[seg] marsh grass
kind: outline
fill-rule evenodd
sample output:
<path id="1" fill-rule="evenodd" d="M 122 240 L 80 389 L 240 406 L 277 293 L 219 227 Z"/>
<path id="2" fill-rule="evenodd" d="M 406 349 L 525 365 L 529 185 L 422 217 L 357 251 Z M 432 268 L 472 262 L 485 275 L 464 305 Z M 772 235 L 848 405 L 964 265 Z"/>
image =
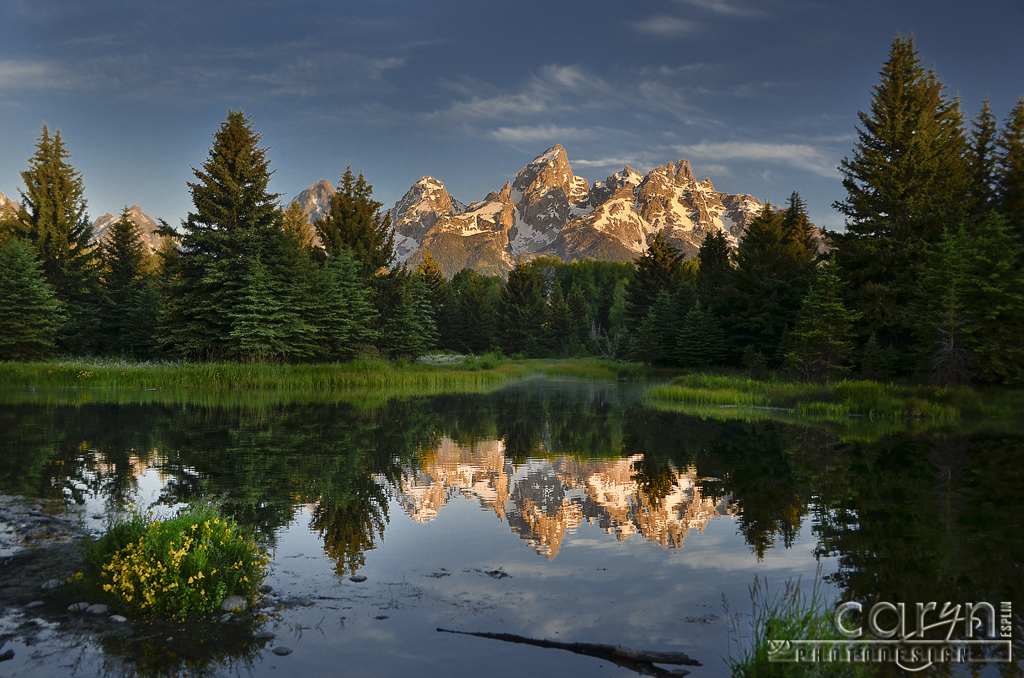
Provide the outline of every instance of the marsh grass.
<path id="1" fill-rule="evenodd" d="M 222 600 L 236 594 L 252 604 L 267 574 L 268 557 L 250 532 L 237 525 L 233 519 L 222 516 L 215 505 L 205 503 L 187 507 L 168 520 L 157 520 L 135 513 L 115 518 L 106 533 L 95 542 L 86 542 L 88 571 L 76 574 L 71 580 L 83 580 L 94 587 L 118 608 L 130 613 L 179 618 L 210 615 L 219 611 Z"/>
<path id="2" fill-rule="evenodd" d="M 723 597 L 726 615 L 729 621 L 729 656 L 726 660 L 734 678 L 802 678 L 815 677 L 856 678 L 873 675 L 872 667 L 863 664 L 843 663 L 769 662 L 769 650 L 791 640 L 841 640 L 843 637 L 835 626 L 833 610 L 821 589 L 820 569 L 809 592 L 802 587 L 800 580 L 787 580 L 781 590 L 770 591 L 767 580 L 756 578 L 750 589 L 752 608 L 751 624 L 748 628 L 742 625 L 743 616 L 731 613 Z"/>
<path id="3" fill-rule="evenodd" d="M 941 388 L 930 386 L 910 386 L 846 380 L 830 384 L 812 384 L 775 380 L 756 380 L 741 376 L 706 374 L 688 374 L 677 377 L 668 384 L 651 388 L 648 393 L 650 399 L 702 406 L 770 407 L 790 409 L 799 416 L 812 419 L 838 419 L 859 416 L 870 418 L 923 419 L 942 421 L 957 421 L 964 417 L 1015 417 L 1024 407 L 1024 394 L 1003 391 L 983 393 L 967 388 Z"/>

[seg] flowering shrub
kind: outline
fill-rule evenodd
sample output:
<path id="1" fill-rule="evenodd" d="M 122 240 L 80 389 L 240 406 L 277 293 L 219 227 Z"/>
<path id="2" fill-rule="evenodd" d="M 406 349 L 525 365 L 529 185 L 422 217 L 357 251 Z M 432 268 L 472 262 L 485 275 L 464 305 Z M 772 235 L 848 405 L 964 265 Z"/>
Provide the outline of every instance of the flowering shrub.
<path id="1" fill-rule="evenodd" d="M 166 521 L 149 521 L 146 517 L 136 514 L 116 524 L 95 545 L 92 561 L 98 581 L 103 590 L 116 598 L 120 606 L 139 613 L 153 613 L 178 617 L 212 614 L 227 596 L 238 595 L 252 602 L 267 573 L 268 557 L 251 536 L 230 519 L 222 517 L 215 507 L 203 505 L 187 509 L 176 517 Z"/>

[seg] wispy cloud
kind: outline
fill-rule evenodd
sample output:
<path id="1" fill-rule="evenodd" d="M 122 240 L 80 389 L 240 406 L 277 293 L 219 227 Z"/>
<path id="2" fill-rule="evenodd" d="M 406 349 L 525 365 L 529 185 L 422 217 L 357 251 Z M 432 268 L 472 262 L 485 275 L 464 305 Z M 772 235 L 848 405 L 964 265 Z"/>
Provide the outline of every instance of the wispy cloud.
<path id="1" fill-rule="evenodd" d="M 620 157 L 609 157 L 592 160 L 580 159 L 571 159 L 570 163 L 572 166 L 621 169 L 627 166 L 635 166 L 639 164 L 636 158 L 628 156 Z"/>
<path id="2" fill-rule="evenodd" d="M 458 122 L 467 122 L 520 117 L 542 114 L 567 113 L 586 107 L 591 108 L 604 106 L 609 100 L 605 97 L 614 94 L 612 88 L 602 79 L 576 65 L 544 65 L 538 72 L 530 76 L 517 92 L 502 92 L 483 82 L 445 82 L 445 86 L 466 98 L 452 102 L 447 108 L 426 114 L 426 119 L 441 119 Z"/>
<path id="3" fill-rule="evenodd" d="M 87 85 L 72 73 L 63 68 L 57 63 L 47 61 L 31 60 L 6 60 L 0 62 L 0 91 L 7 90 L 35 90 L 79 88 Z"/>
<path id="4" fill-rule="evenodd" d="M 641 21 L 633 21 L 629 22 L 632 27 L 639 32 L 658 37 L 677 37 L 691 33 L 696 30 L 697 24 L 691 21 L 669 16 L 657 16 Z"/>
<path id="5" fill-rule="evenodd" d="M 681 145 L 673 147 L 685 157 L 707 158 L 713 161 L 738 160 L 784 164 L 830 178 L 838 178 L 837 164 L 830 154 L 809 144 L 779 144 L 755 142 L 734 142 L 714 143 L 704 142 L 696 145 Z"/>
<path id="6" fill-rule="evenodd" d="M 679 3 L 708 10 L 717 13 L 731 16 L 750 17 L 757 16 L 761 14 L 758 10 L 742 7 L 740 2 L 728 2 L 725 0 L 675 0 Z"/>
<path id="7" fill-rule="evenodd" d="M 560 142 L 576 140 L 591 137 L 592 133 L 588 130 L 571 127 L 563 127 L 555 125 L 540 125 L 542 126 L 501 127 L 486 134 L 490 138 L 500 142 L 518 144 L 536 144 L 542 142 Z"/>

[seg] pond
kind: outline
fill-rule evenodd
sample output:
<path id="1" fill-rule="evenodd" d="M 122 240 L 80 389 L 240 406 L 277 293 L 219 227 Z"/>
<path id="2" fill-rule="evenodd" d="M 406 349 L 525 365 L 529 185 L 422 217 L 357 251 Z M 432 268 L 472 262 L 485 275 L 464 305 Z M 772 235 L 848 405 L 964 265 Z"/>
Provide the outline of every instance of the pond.
<path id="1" fill-rule="evenodd" d="M 489 676 L 638 675 L 603 658 L 437 630 L 507 634 L 566 643 L 598 643 L 659 652 L 685 652 L 703 665 L 685 667 L 695 676 L 728 677 L 732 627 L 749 637 L 754 583 L 774 594 L 798 578 L 806 590 L 818 581 L 826 598 L 875 603 L 1010 602 L 1014 636 L 1019 644 L 1024 576 L 1024 432 L 1012 426 L 931 430 L 903 423 L 844 427 L 793 421 L 769 411 L 694 412 L 665 410 L 645 400 L 638 385 L 536 379 L 481 393 L 291 401 L 241 393 L 222 398 L 180 394 L 73 392 L 0 394 L 0 494 L 81 516 L 81 529 L 99 532 L 110 513 L 129 506 L 164 516 L 187 502 L 210 498 L 263 537 L 272 556 L 268 594 L 254 623 L 160 625 L 142 620 L 75 626 L 66 615 L 35 615 L 14 590 L 0 628 L 0 651 L 15 651 L 0 667 L 2 676 L 127 675 L 304 675 L 438 676 L 467 672 Z M 976 665 L 983 675 L 1017 675 L 1014 663 Z M 260 629 L 276 634 L 269 642 L 252 640 Z M 881 671 L 907 675 L 887 664 Z"/>

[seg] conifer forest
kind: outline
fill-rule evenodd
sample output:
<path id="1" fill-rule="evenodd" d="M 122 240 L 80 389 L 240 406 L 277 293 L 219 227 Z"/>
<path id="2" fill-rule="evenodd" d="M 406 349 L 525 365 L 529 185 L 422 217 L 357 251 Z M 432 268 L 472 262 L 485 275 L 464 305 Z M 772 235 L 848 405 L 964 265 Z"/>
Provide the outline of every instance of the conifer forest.
<path id="1" fill-rule="evenodd" d="M 407 362 L 434 351 L 528 357 L 600 356 L 664 366 L 788 371 L 801 380 L 826 382 L 852 375 L 875 380 L 906 379 L 939 385 L 1024 385 L 1024 126 L 1024 98 L 1000 121 L 984 101 L 972 116 L 922 61 L 911 38 L 897 37 L 859 121 L 851 154 L 838 161 L 846 197 L 833 205 L 845 217 L 845 231 L 816 231 L 797 190 L 783 206 L 766 205 L 733 250 L 719 232 L 708 232 L 695 259 L 687 259 L 658 233 L 635 262 L 561 261 L 552 257 L 522 258 L 504 278 L 464 269 L 448 280 L 429 253 L 415 268 L 395 264 L 393 229 L 367 178 L 346 168 L 327 211 L 310 225 L 297 203 L 285 206 L 269 188 L 273 168 L 256 122 L 241 111 L 229 111 L 188 185 L 193 208 L 177 228 L 162 222 L 163 245 L 151 255 L 126 210 L 103 243 L 95 242 L 86 209 L 83 175 L 73 166 L 65 137 L 44 125 L 22 179 L 19 203 L 0 216 L 0 360 L 36 360 L 59 355 L 281 363 L 338 362 L 369 354 Z"/>

